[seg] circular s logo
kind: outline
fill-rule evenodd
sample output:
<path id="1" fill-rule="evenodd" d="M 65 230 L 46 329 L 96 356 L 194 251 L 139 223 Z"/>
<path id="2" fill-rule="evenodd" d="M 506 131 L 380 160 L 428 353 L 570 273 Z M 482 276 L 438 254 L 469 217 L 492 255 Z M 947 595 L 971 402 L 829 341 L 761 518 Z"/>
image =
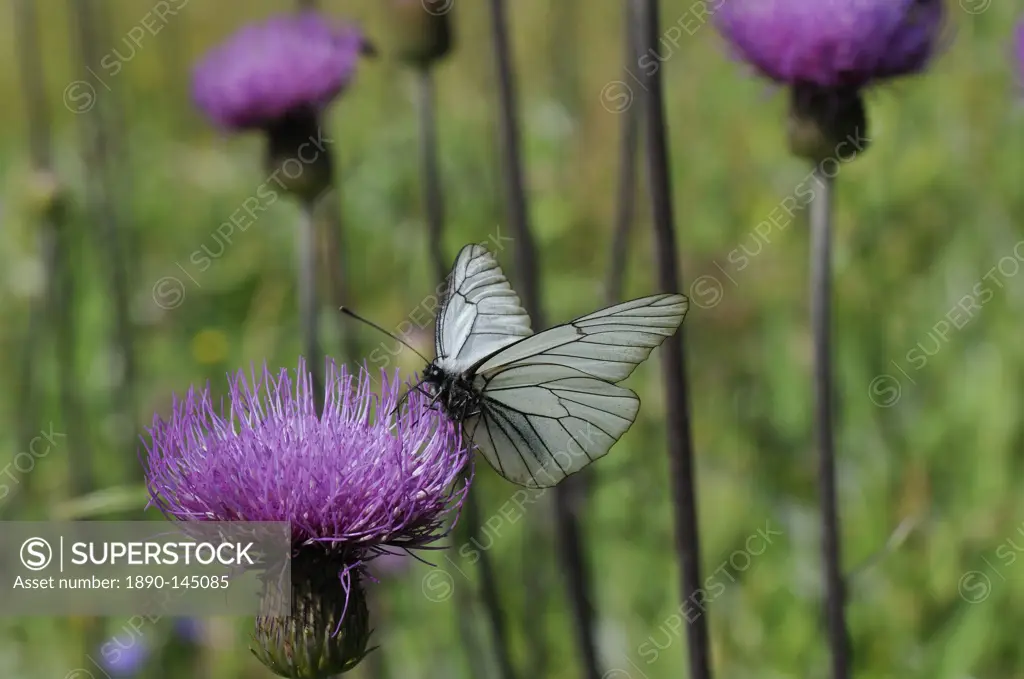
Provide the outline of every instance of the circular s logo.
<path id="1" fill-rule="evenodd" d="M 33 537 L 25 541 L 22 545 L 20 551 L 20 558 L 23 565 L 28 569 L 32 571 L 39 571 L 47 567 L 52 560 L 52 549 L 47 541 L 41 538 Z"/>

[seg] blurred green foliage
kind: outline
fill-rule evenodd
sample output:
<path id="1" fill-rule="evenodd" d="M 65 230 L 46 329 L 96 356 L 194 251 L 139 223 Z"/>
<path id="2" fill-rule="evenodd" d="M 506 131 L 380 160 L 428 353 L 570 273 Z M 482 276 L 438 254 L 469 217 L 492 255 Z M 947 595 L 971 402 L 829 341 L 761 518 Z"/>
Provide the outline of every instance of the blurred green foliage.
<path id="1" fill-rule="evenodd" d="M 871 151 L 838 171 L 836 336 L 844 561 L 851 572 L 849 614 L 858 676 L 868 679 L 1023 677 L 1024 565 L 1015 563 L 1024 535 L 1021 408 L 1024 356 L 1019 316 L 1024 308 L 1024 110 L 1010 55 L 1011 3 L 971 15 L 952 2 L 948 46 L 928 75 L 879 87 L 869 94 Z M 662 2 L 663 23 L 690 27 L 662 48 L 681 261 L 694 306 L 684 324 L 693 398 L 704 563 L 718 676 L 778 679 L 825 676 L 826 647 L 821 616 L 814 453 L 811 440 L 805 212 L 785 226 L 759 226 L 806 179 L 809 168 L 785 152 L 785 96 L 729 59 L 712 26 L 695 24 L 690 0 Z M 219 137 L 188 104 L 189 66 L 200 53 L 247 21 L 292 8 L 286 1 L 191 2 L 136 48 L 123 40 L 150 9 L 147 3 L 108 0 L 98 55 L 118 49 L 123 68 L 114 77 L 86 75 L 100 106 L 120 113 L 112 191 L 130 243 L 131 307 L 139 345 L 138 423 L 168 411 L 171 395 L 208 380 L 222 394 L 225 373 L 253 365 L 294 366 L 299 349 L 293 256 L 294 205 L 279 200 L 201 272 L 190 257 L 204 246 L 217 253 L 215 231 L 264 180 L 257 136 Z M 613 218 L 621 114 L 606 111 L 608 83 L 638 84 L 622 72 L 620 2 L 514 0 L 511 11 L 532 215 L 541 253 L 545 305 L 553 322 L 589 312 L 601 302 Z M 412 80 L 389 53 L 383 2 L 322 2 L 328 12 L 361 20 L 383 56 L 363 64 L 353 86 L 330 111 L 329 123 L 340 168 L 337 189 L 346 245 L 342 261 L 359 312 L 394 328 L 433 290 L 420 202 Z M 659 363 L 652 359 L 628 381 L 645 402 L 638 422 L 612 454 L 595 466 L 585 529 L 595 580 L 602 661 L 632 679 L 682 676 L 685 657 L 668 489 Z M 74 255 L 77 379 L 88 428 L 36 464 L 0 505 L 18 500 L 18 518 L 43 518 L 68 511 L 67 454 L 86 444 L 93 452 L 99 489 L 138 479 L 136 452 L 119 444 L 112 389 L 118 381 L 106 258 L 87 212 L 81 117 L 64 105 L 68 85 L 83 78 L 65 2 L 39 1 L 57 172 L 68 188 Z M 9 7 L 0 21 L 0 162 L 0 250 L 3 376 L 0 465 L 24 448 L 21 431 L 63 427 L 52 331 L 25 338 L 29 310 L 45 287 L 31 197 L 24 90 L 18 80 Z M 495 97 L 486 4 L 455 2 L 456 50 L 438 67 L 440 143 L 448 207 L 447 253 L 504 228 L 495 124 Z M 526 521 L 550 525 L 548 497 L 507 512 L 516 490 L 480 463 L 475 489 L 490 523 L 480 544 L 492 542 L 518 659 L 527 664 L 526 632 L 540 630 L 548 643 L 549 677 L 577 674 L 563 584 L 552 547 L 522 544 Z M 452 598 L 441 603 L 430 565 L 418 563 L 377 585 L 377 639 L 392 676 L 445 678 L 466 675 Z M 0 677 L 63 677 L 82 664 L 78 620 L 8 619 L 0 623 Z M 245 648 L 249 621 L 210 620 L 197 665 L 160 654 L 141 677 L 265 677 Z M 643 199 L 629 257 L 626 298 L 654 290 L 649 222 Z M 454 589 L 475 587 L 472 548 L 427 557 L 452 572 Z M 38 420 L 25 422 L 26 393 L 17 378 L 28 348 L 40 367 Z M 184 285 L 180 306 L 161 308 L 155 286 L 170 275 Z M 343 321 L 325 301 L 324 344 L 337 354 Z M 543 583 L 549 598 L 539 614 L 522 600 L 526 581 Z M 163 620 L 141 631 L 154 646 L 169 633 Z M 353 325 L 366 356 L 382 338 Z M 758 530 L 779 531 L 759 554 Z M 406 372 L 422 367 L 407 351 L 399 359 Z M 107 633 L 125 635 L 124 621 L 109 619 Z M 510 271 L 512 252 L 499 254 Z"/>

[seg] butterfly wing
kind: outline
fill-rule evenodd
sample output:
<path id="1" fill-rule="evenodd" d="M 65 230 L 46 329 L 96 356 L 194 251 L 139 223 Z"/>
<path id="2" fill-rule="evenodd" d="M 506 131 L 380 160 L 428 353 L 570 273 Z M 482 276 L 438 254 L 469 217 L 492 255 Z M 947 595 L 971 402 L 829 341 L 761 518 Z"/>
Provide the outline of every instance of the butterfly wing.
<path id="1" fill-rule="evenodd" d="M 466 431 L 491 465 L 508 480 L 529 487 L 550 487 L 600 457 L 629 429 L 636 417 L 640 401 L 634 392 L 615 383 L 624 379 L 668 337 L 676 332 L 689 306 L 684 295 L 661 294 L 627 302 L 594 313 L 516 342 L 483 361 L 478 367 L 474 384 L 484 396 L 480 414 L 466 420 Z"/>
<path id="2" fill-rule="evenodd" d="M 436 364 L 443 370 L 454 373 L 461 373 L 500 349 L 532 334 L 529 317 L 503 273 L 494 256 L 483 245 L 471 244 L 462 248 L 450 274 L 435 329 Z"/>

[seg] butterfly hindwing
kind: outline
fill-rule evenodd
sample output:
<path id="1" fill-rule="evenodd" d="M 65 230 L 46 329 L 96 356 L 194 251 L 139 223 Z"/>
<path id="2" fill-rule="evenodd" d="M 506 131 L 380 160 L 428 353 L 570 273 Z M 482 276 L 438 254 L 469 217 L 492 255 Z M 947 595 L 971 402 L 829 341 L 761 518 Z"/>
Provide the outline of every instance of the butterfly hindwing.
<path id="1" fill-rule="evenodd" d="M 435 344 L 438 367 L 450 372 L 462 372 L 479 361 L 506 346 L 531 334 L 530 320 L 493 255 L 482 245 L 472 244 L 464 247 L 457 257 L 448 281 L 436 325 Z"/>
<path id="2" fill-rule="evenodd" d="M 550 487 L 604 455 L 632 424 L 639 410 L 639 399 L 631 390 L 592 377 L 567 366 L 525 364 L 509 368 L 494 375 L 485 391 L 481 413 L 466 421 L 466 430 L 472 441 L 496 471 L 509 481 L 529 487 Z"/>

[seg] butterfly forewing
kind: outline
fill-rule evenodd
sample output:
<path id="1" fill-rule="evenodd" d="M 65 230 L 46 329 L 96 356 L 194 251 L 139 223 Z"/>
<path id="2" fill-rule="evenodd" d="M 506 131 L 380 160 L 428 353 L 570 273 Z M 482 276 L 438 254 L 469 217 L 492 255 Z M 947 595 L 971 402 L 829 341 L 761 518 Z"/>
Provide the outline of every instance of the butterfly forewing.
<path id="1" fill-rule="evenodd" d="M 598 379 L 614 382 L 621 381 L 630 375 L 638 364 L 646 360 L 651 351 L 676 331 L 688 308 L 688 301 L 683 295 L 660 294 L 631 301 L 596 312 L 525 339 L 492 356 L 478 367 L 476 375 L 486 378 L 490 372 L 512 363 L 567 365 Z"/>
<path id="2" fill-rule="evenodd" d="M 464 247 L 460 252 L 450 275 L 436 328 L 435 345 L 438 367 L 449 372 L 460 373 L 506 346 L 531 334 L 530 319 L 492 254 L 483 245 L 473 244 Z"/>

